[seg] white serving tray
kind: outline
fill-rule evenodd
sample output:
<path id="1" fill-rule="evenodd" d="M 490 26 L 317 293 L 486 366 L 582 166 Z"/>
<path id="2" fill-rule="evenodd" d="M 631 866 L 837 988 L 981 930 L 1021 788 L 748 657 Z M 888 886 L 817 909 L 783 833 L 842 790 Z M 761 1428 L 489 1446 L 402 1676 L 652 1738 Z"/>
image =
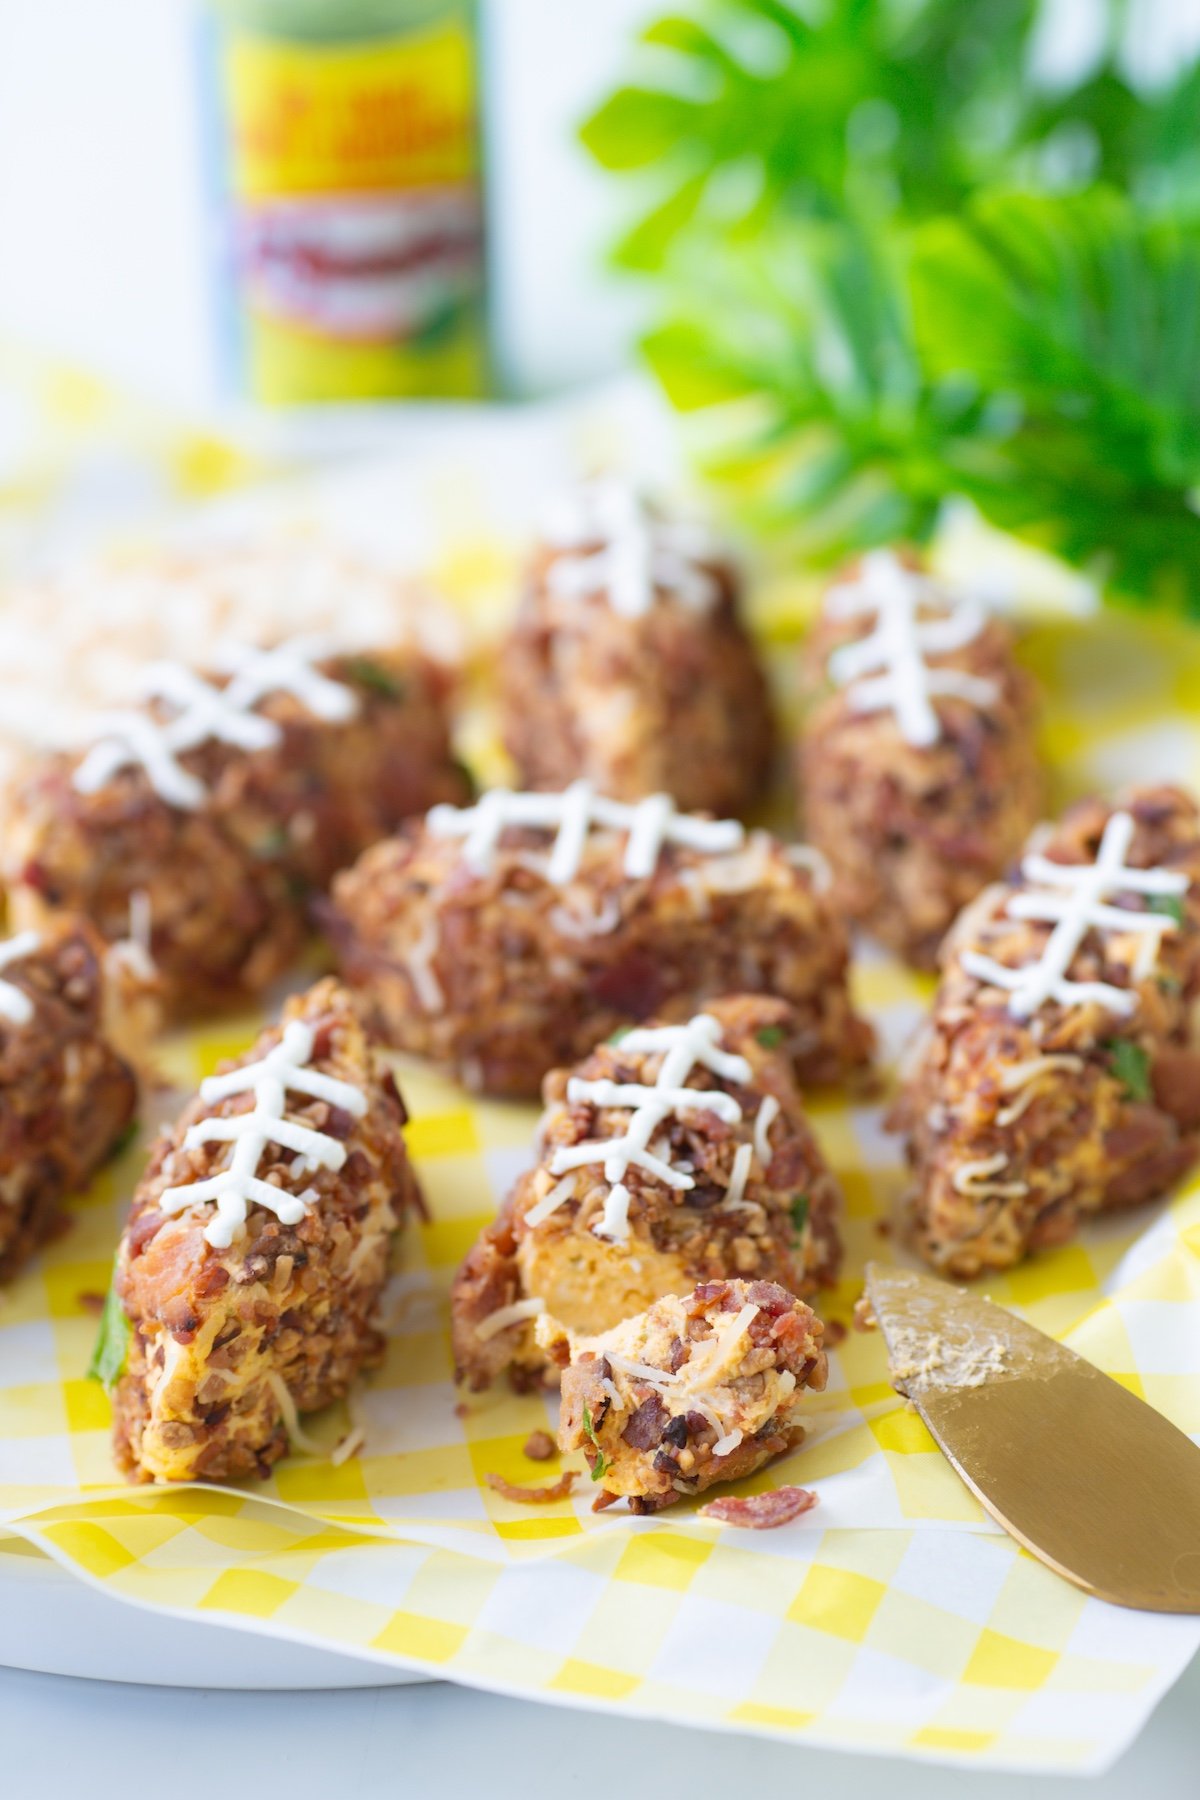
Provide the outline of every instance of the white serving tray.
<path id="1" fill-rule="evenodd" d="M 407 1685 L 427 1678 L 351 1656 L 191 1618 L 178 1618 L 145 1610 L 94 1589 L 44 1557 L 5 1557 L 0 1576 L 0 1665 L 38 1672 L 145 1685 L 212 1689 L 307 1690 Z"/>

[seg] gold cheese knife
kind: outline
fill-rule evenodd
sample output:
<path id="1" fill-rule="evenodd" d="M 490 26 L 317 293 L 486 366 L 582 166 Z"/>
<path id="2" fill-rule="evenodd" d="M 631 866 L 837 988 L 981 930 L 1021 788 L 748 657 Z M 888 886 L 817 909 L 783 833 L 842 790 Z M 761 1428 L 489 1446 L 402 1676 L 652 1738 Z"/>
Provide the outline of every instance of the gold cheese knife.
<path id="1" fill-rule="evenodd" d="M 955 1470 L 994 1518 L 1036 1557 L 1092 1595 L 1120 1605 L 1165 1612 L 1200 1613 L 1200 1450 L 1168 1420 L 1078 1355 L 992 1302 L 922 1273 L 871 1263 L 866 1269 L 867 1298 L 887 1344 L 893 1385 L 909 1398 Z"/>

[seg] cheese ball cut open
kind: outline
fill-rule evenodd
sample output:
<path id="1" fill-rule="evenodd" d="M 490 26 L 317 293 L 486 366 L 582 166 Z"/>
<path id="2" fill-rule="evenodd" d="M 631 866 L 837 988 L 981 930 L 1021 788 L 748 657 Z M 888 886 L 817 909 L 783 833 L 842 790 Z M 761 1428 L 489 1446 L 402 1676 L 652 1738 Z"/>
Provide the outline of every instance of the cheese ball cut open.
<path id="1" fill-rule="evenodd" d="M 82 1188 L 123 1141 L 137 1111 L 138 1089 L 135 1071 L 125 1056 L 120 972 L 109 963 L 102 942 L 86 921 L 63 917 L 37 932 L 28 931 L 0 941 L 0 1283 L 16 1273 L 31 1253 L 50 1237 L 61 1219 L 61 1203 Z"/>
<path id="2" fill-rule="evenodd" d="M 297 1417 L 345 1395 L 358 1372 L 380 1360 L 384 1341 L 375 1319 L 393 1238 L 420 1199 L 402 1139 L 405 1110 L 390 1073 L 380 1065 L 348 994 L 328 979 L 286 1005 L 280 1025 L 265 1031 L 245 1057 L 221 1069 L 158 1144 L 138 1189 L 119 1249 L 114 1282 L 116 1313 L 108 1328 L 124 1336 L 124 1358 L 113 1393 L 115 1461 L 131 1478 L 142 1481 L 221 1480 L 265 1473 L 299 1433 Z"/>
<path id="3" fill-rule="evenodd" d="M 538 1322 L 538 1342 L 562 1364 L 559 1444 L 564 1453 L 581 1451 L 600 1490 L 597 1509 L 623 1496 L 634 1514 L 653 1513 L 721 1482 L 738 1480 L 800 1444 L 805 1432 L 794 1416 L 804 1389 L 822 1390 L 827 1373 L 822 1324 L 809 1307 L 775 1283 L 734 1281 L 704 1283 L 684 1296 L 668 1295 L 631 1320 L 593 1337 L 571 1333 L 548 1316 Z"/>
<path id="4" fill-rule="evenodd" d="M 1195 1164 L 1200 1150 L 1200 811 L 1191 796 L 1172 787 L 1144 787 L 1074 806 L 1054 830 L 1037 834 L 1012 879 L 989 889 L 960 917 L 944 948 L 942 977 L 929 1022 L 917 1040 L 891 1124 L 904 1133 L 916 1183 L 910 1212 L 918 1246 L 935 1268 L 961 1278 L 1010 1267 L 1032 1250 L 1062 1245 L 1095 1214 L 1156 1199 Z"/>
<path id="5" fill-rule="evenodd" d="M 789 1054 L 795 1020 L 783 1002 L 745 995 L 719 1001 L 682 1026 L 651 1024 L 600 1046 L 577 1067 L 548 1077 L 535 1167 L 520 1178 L 496 1221 L 485 1229 L 458 1272 L 451 1291 L 453 1342 L 459 1379 L 479 1390 L 505 1373 L 520 1388 L 554 1375 L 535 1337 L 535 1321 L 543 1311 L 577 1332 L 598 1333 L 643 1310 L 664 1293 L 688 1291 L 699 1282 L 739 1276 L 778 1283 L 806 1295 L 835 1279 L 840 1259 L 839 1193 L 808 1125 Z"/>
<path id="6" fill-rule="evenodd" d="M 664 793 L 633 805 L 608 799 L 581 781 L 559 795 L 488 791 L 472 809 L 438 807 L 425 821 L 376 846 L 338 880 L 323 918 L 346 981 L 361 994 L 381 1035 L 395 1047 L 431 1058 L 475 1092 L 534 1098 L 548 1070 L 574 1063 L 617 1029 L 649 1017 L 685 1019 L 715 997 L 729 993 L 768 992 L 791 1004 L 795 1070 L 805 1083 L 829 1083 L 863 1074 L 874 1034 L 853 1009 L 848 991 L 849 945 L 843 921 L 829 898 L 825 865 L 810 851 L 731 821 L 680 813 Z"/>
<path id="7" fill-rule="evenodd" d="M 741 581 L 735 562 L 701 525 L 665 514 L 615 478 L 588 483 L 552 512 L 533 558 L 514 625 L 503 647 L 499 670 L 504 739 L 526 787 L 556 790 L 583 776 L 616 799 L 633 800 L 664 790 L 684 809 L 739 815 L 759 796 L 769 773 L 774 738 L 768 688 L 756 651 L 740 615 Z"/>

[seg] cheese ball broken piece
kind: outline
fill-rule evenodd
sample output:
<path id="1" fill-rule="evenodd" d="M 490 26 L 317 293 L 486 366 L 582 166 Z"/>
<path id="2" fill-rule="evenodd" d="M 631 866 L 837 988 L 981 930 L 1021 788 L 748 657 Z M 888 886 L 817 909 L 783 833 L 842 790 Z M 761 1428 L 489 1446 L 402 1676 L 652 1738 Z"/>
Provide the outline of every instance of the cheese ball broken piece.
<path id="1" fill-rule="evenodd" d="M 641 1311 L 666 1292 L 685 1292 L 699 1282 L 737 1276 L 778 1282 L 805 1296 L 834 1281 L 840 1261 L 839 1191 L 807 1123 L 790 1056 L 795 1020 L 785 1003 L 756 996 L 723 999 L 685 1026 L 648 1026 L 600 1046 L 577 1067 L 548 1076 L 536 1167 L 521 1176 L 497 1219 L 484 1230 L 455 1277 L 451 1298 L 453 1339 L 458 1377 L 474 1390 L 485 1387 L 506 1372 L 518 1388 L 538 1383 L 552 1370 L 535 1340 L 534 1321 L 542 1310 L 577 1332 L 598 1333 Z M 609 1181 L 606 1160 L 632 1141 L 645 1144 L 646 1158 L 633 1154 L 618 1182 Z"/>
<path id="2" fill-rule="evenodd" d="M 375 1319 L 393 1238 L 420 1199 L 401 1135 L 406 1113 L 390 1073 L 379 1065 L 348 994 L 328 979 L 286 1005 L 280 1025 L 266 1030 L 245 1057 L 221 1069 L 157 1145 L 134 1199 L 118 1253 L 114 1282 L 116 1316 L 108 1326 L 125 1338 L 124 1361 L 113 1391 L 116 1464 L 140 1481 L 223 1480 L 265 1473 L 301 1433 L 296 1417 L 345 1395 L 358 1372 L 380 1361 L 384 1341 Z"/>
<path id="3" fill-rule="evenodd" d="M 572 1334 L 549 1316 L 538 1321 L 538 1339 L 543 1348 L 562 1363 L 559 1445 L 564 1453 L 582 1451 L 600 1491 L 597 1509 L 623 1496 L 634 1514 L 650 1514 L 722 1482 L 737 1480 L 797 1446 L 805 1434 L 794 1413 L 803 1389 L 822 1390 L 827 1374 L 821 1323 L 809 1307 L 776 1283 L 735 1281 L 706 1282 L 685 1296 L 667 1295 L 638 1316 L 594 1337 Z"/>

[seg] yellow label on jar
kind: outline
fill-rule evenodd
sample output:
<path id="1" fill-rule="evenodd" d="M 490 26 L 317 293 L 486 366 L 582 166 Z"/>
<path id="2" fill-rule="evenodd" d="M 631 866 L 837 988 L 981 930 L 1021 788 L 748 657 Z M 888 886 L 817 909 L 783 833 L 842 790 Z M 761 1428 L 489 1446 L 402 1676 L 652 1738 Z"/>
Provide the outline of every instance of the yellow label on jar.
<path id="1" fill-rule="evenodd" d="M 234 36 L 228 50 L 228 86 L 236 193 L 250 196 L 358 190 L 467 180 L 476 172 L 474 60 L 470 35 L 459 25 L 421 35 L 349 45 L 284 43 L 250 36 Z"/>
<path id="2" fill-rule="evenodd" d="M 476 132 L 475 66 L 471 34 L 463 22 L 397 38 L 345 43 L 284 42 L 236 32 L 226 40 L 224 60 L 237 276 L 240 284 L 242 357 L 251 393 L 268 401 L 479 393 L 484 386 L 483 229 Z"/>

